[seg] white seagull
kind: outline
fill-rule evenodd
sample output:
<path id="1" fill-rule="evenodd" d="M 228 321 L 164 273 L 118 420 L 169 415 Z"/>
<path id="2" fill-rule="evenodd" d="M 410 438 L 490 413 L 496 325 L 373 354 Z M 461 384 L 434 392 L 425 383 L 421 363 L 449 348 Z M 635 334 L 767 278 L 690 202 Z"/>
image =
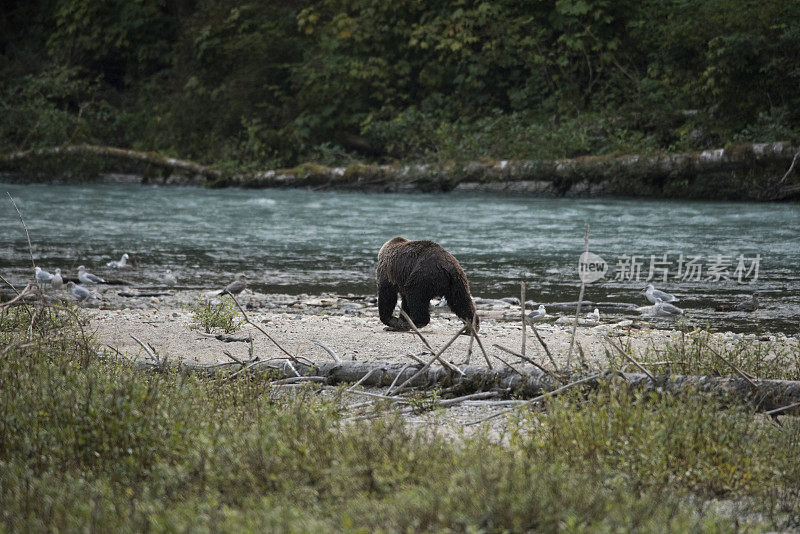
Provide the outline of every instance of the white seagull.
<path id="1" fill-rule="evenodd" d="M 593 312 L 587 314 L 586 317 L 588 321 L 596 323 L 599 323 L 600 319 L 600 315 L 599 310 L 598 308 L 595 308 Z"/>
<path id="2" fill-rule="evenodd" d="M 81 283 L 86 284 L 91 284 L 106 283 L 106 281 L 102 278 L 87 272 L 84 266 L 82 265 L 78 267 L 78 278 Z"/>
<path id="3" fill-rule="evenodd" d="M 544 318 L 546 314 L 546 310 L 544 305 L 540 304 L 537 309 L 526 315 L 530 320 L 535 322 L 540 321 Z"/>
<path id="4" fill-rule="evenodd" d="M 93 297 L 92 292 L 86 288 L 71 281 L 67 285 L 72 295 L 80 302 L 82 302 Z"/>
<path id="5" fill-rule="evenodd" d="M 177 279 L 170 269 L 169 270 L 168 268 L 163 276 L 163 282 L 168 286 L 175 286 L 177 283 Z"/>
<path id="6" fill-rule="evenodd" d="M 55 275 L 54 273 L 52 283 L 54 289 L 60 289 L 64 284 L 64 282 L 61 273 L 61 269 L 56 267 L 55 271 Z"/>
<path id="7" fill-rule="evenodd" d="M 129 255 L 126 253 L 124 253 L 119 261 L 109 261 L 105 266 L 116 269 L 122 269 L 126 267 L 127 261 L 129 259 Z"/>
<path id="8" fill-rule="evenodd" d="M 673 295 L 656 289 L 654 287 L 652 284 L 648 284 L 642 291 L 649 302 L 656 304 L 656 299 L 661 299 L 664 303 L 675 302 L 679 300 L 679 299 Z"/>
<path id="9" fill-rule="evenodd" d="M 657 297 L 655 301 L 654 311 L 655 315 L 672 316 L 683 315 L 684 311 L 681 309 L 671 304 L 662 301 L 662 299 Z"/>
<path id="10" fill-rule="evenodd" d="M 42 269 L 36 265 L 35 270 L 35 276 L 36 280 L 40 285 L 44 284 L 48 284 L 52 283 L 54 276 L 50 273 Z"/>

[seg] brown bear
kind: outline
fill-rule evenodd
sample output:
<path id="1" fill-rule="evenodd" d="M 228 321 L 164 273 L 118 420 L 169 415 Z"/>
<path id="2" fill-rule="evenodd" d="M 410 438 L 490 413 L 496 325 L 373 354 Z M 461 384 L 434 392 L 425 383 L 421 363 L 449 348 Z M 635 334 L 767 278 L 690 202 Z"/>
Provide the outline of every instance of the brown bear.
<path id="1" fill-rule="evenodd" d="M 430 322 L 429 304 L 431 299 L 444 296 L 451 310 L 459 317 L 468 322 L 475 321 L 476 331 L 479 323 L 466 276 L 457 259 L 438 244 L 430 241 L 410 241 L 402 237 L 395 237 L 383 245 L 378 254 L 377 278 L 379 315 L 381 321 L 393 330 L 410 330 L 408 323 L 402 316 L 396 318 L 393 314 L 399 292 L 402 297 L 401 309 L 411 317 L 416 327 L 421 328 Z"/>

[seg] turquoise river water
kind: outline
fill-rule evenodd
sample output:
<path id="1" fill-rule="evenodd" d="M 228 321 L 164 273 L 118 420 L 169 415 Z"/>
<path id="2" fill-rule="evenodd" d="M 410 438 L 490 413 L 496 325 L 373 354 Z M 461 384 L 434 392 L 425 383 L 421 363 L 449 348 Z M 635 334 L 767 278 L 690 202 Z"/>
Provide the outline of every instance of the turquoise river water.
<path id="1" fill-rule="evenodd" d="M 29 228 L 38 264 L 51 271 L 57 267 L 73 275 L 79 263 L 99 274 L 109 274 L 104 264 L 126 252 L 135 260 L 136 269 L 124 272 L 124 278 L 141 287 L 158 287 L 165 268 L 178 273 L 180 288 L 220 287 L 240 271 L 249 276 L 251 288 L 266 292 L 374 294 L 376 254 L 383 242 L 397 235 L 437 241 L 458 258 L 470 281 L 473 295 L 484 297 L 519 297 L 519 281 L 528 282 L 528 299 L 546 303 L 576 301 L 579 288 L 577 263 L 584 246 L 584 228 L 589 223 L 589 249 L 606 260 L 609 270 L 604 278 L 587 286 L 585 300 L 647 304 L 640 292 L 649 277 L 656 287 L 675 293 L 693 322 L 716 329 L 797 332 L 800 319 L 800 205 L 619 199 L 547 199 L 495 194 L 377 194 L 299 190 L 258 190 L 106 185 L 1 184 L 17 202 Z M 17 284 L 31 276 L 26 236 L 8 197 L 0 205 L 0 272 Z M 720 303 L 737 303 L 755 290 L 760 292 L 761 308 L 755 313 L 713 311 Z"/>

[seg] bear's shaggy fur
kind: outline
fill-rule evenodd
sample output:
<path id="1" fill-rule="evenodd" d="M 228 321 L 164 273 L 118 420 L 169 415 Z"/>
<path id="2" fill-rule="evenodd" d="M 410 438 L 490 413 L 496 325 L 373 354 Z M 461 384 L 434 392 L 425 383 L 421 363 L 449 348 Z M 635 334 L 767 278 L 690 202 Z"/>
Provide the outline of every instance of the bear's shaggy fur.
<path id="1" fill-rule="evenodd" d="M 451 310 L 459 317 L 469 322 L 475 321 L 476 330 L 479 325 L 475 307 L 472 301 L 467 278 L 457 259 L 438 244 L 430 241 L 410 241 L 402 237 L 395 237 L 383 245 L 378 254 L 377 280 L 379 313 L 381 321 L 393 330 L 409 330 L 410 326 L 404 318 L 393 315 L 398 293 L 402 296 L 402 307 L 419 329 L 430 322 L 429 304 L 431 299 L 444 296 Z"/>

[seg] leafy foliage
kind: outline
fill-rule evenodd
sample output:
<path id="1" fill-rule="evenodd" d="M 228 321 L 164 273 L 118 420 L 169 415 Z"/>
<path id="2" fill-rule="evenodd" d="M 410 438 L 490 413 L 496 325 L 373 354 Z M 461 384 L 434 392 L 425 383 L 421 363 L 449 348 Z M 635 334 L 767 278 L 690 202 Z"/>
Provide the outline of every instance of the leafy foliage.
<path id="1" fill-rule="evenodd" d="M 800 5 L 790 1 L 715 0 L 625 1 L 548 0 L 540 2 L 450 0 L 382 2 L 378 0 L 296 0 L 266 3 L 243 0 L 204 2 L 49 0 L 30 2 L 14 0 L 0 18 L 0 150 L 7 151 L 85 141 L 144 149 L 236 167 L 274 167 L 312 160 L 334 163 L 355 158 L 445 159 L 548 157 L 596 153 L 699 149 L 735 141 L 764 141 L 797 137 L 800 103 Z"/>
<path id="2" fill-rule="evenodd" d="M 78 310 L 21 306 L 0 314 L 0 387 L 0 496 L 3 530 L 83 530 L 95 524 L 114 531 L 253 530 L 509 531 L 565 529 L 591 531 L 727 531 L 738 529 L 790 530 L 800 525 L 800 469 L 796 460 L 800 424 L 787 417 L 781 430 L 741 409 L 721 406 L 702 398 L 635 395 L 609 387 L 588 396 L 555 397 L 547 402 L 547 413 L 523 412 L 500 437 L 483 432 L 455 437 L 415 429 L 396 416 L 344 425 L 342 391 L 272 388 L 268 375 L 229 380 L 185 375 L 169 369 L 156 373 L 141 372 L 125 361 L 102 358 Z"/>
<path id="3" fill-rule="evenodd" d="M 195 303 L 192 307 L 193 322 L 191 326 L 195 329 L 202 329 L 205 333 L 210 333 L 215 329 L 220 329 L 226 333 L 232 333 L 238 330 L 244 322 L 238 318 L 238 312 L 230 298 L 225 296 L 218 302 L 214 302 L 202 299 Z"/>

